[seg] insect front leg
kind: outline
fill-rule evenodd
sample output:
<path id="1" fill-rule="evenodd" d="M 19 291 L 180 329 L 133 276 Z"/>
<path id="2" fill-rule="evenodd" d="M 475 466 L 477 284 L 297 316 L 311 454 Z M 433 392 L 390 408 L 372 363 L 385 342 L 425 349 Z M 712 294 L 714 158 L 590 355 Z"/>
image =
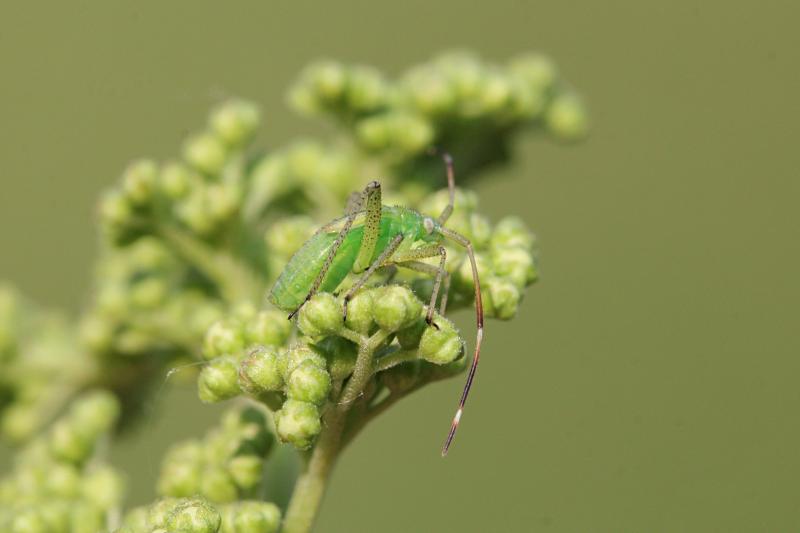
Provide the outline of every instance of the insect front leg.
<path id="1" fill-rule="evenodd" d="M 393 258 L 393 263 L 398 266 L 421 272 L 429 273 L 435 275 L 434 284 L 429 305 L 427 310 L 426 319 L 427 324 L 432 325 L 439 329 L 433 321 L 433 316 L 439 291 L 441 287 L 443 278 L 445 281 L 445 291 L 442 300 L 441 309 L 440 313 L 443 314 L 446 306 L 450 277 L 445 268 L 446 260 L 446 249 L 440 245 L 419 248 L 403 252 Z M 418 261 L 420 259 L 430 258 L 440 256 L 438 267 Z"/>

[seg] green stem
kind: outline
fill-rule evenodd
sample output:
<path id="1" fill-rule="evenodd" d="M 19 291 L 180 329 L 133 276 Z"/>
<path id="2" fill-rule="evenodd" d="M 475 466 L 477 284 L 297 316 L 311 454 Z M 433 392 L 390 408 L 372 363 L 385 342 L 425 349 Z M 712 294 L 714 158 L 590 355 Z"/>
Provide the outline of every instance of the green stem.
<path id="1" fill-rule="evenodd" d="M 322 424 L 323 428 L 303 472 L 296 483 L 282 529 L 282 533 L 306 533 L 311 530 L 322 500 L 330 474 L 341 449 L 342 437 L 348 412 L 359 397 L 373 375 L 374 352 L 386 339 L 386 335 L 380 332 L 369 339 L 361 339 L 353 373 L 335 404 L 330 405 L 323 416 Z"/>

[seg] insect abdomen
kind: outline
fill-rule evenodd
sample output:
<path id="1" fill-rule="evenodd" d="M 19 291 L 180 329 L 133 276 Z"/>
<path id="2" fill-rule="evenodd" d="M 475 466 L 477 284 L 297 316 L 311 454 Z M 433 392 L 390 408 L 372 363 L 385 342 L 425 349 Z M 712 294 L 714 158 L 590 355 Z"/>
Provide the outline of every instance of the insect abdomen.
<path id="1" fill-rule="evenodd" d="M 295 254 L 284 269 L 270 292 L 269 297 L 270 302 L 280 309 L 287 311 L 293 311 L 303 303 L 330 252 L 337 235 L 336 233 L 319 233 L 306 242 Z M 353 266 L 363 234 L 363 227 L 357 227 L 352 229 L 346 236 L 334 257 L 319 291 L 332 292 L 339 286 Z"/>

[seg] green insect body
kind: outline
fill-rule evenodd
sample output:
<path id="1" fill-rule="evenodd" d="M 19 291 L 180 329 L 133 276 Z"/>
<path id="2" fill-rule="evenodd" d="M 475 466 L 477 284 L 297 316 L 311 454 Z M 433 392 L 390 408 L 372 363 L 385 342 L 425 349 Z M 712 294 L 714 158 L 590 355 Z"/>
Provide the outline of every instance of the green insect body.
<path id="1" fill-rule="evenodd" d="M 443 236 L 436 229 L 428 234 L 424 222 L 427 217 L 411 209 L 398 206 L 382 206 L 379 229 L 374 249 L 366 264 L 356 265 L 364 236 L 364 221 L 356 221 L 344 238 L 333 256 L 328 270 L 318 290 L 324 292 L 334 292 L 350 272 L 361 273 L 379 257 L 396 235 L 402 235 L 403 239 L 395 253 L 404 252 L 420 242 L 431 243 L 441 242 Z M 312 287 L 313 283 L 331 252 L 340 230 L 347 216 L 325 226 L 303 245 L 293 256 L 277 280 L 269 295 L 270 302 L 281 310 L 293 311 L 304 302 Z"/>
<path id="2" fill-rule="evenodd" d="M 290 312 L 289 319 L 293 318 L 307 301 L 320 291 L 333 293 L 351 272 L 360 274 L 343 297 L 343 313 L 346 317 L 348 302 L 379 268 L 391 265 L 433 275 L 434 282 L 425 318 L 429 327 L 438 327 L 433 320 L 440 287 L 443 292 L 438 313 L 445 314 L 450 277 L 445 267 L 447 252 L 441 241 L 445 239 L 464 248 L 469 259 L 474 283 L 477 332 L 473 358 L 456 412 L 441 453 L 446 454 L 457 430 L 478 364 L 483 335 L 483 310 L 478 270 L 473 248 L 468 239 L 444 226 L 454 209 L 455 195 L 455 182 L 452 158 L 447 154 L 442 154 L 447 171 L 449 199 L 448 205 L 436 219 L 421 214 L 411 209 L 398 206 L 383 206 L 381 202 L 381 185 L 377 182 L 370 182 L 362 192 L 351 197 L 345 217 L 335 220 L 322 228 L 297 251 L 280 275 L 269 295 L 269 299 L 276 307 Z M 439 257 L 437 267 L 419 260 Z"/>

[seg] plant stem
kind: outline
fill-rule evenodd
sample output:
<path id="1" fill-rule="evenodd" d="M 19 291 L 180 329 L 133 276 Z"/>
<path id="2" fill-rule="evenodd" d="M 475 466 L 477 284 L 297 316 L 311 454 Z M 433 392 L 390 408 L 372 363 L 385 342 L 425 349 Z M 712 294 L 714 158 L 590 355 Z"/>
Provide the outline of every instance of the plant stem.
<path id="1" fill-rule="evenodd" d="M 363 391 L 373 374 L 374 352 L 386 339 L 385 334 L 379 333 L 369 339 L 360 338 L 359 349 L 353 373 L 335 404 L 330 406 L 323 416 L 322 423 L 323 427 L 304 471 L 296 483 L 283 526 L 282 533 L 306 533 L 311 530 L 322 500 L 330 474 L 340 451 L 342 437 L 348 412 Z"/>

